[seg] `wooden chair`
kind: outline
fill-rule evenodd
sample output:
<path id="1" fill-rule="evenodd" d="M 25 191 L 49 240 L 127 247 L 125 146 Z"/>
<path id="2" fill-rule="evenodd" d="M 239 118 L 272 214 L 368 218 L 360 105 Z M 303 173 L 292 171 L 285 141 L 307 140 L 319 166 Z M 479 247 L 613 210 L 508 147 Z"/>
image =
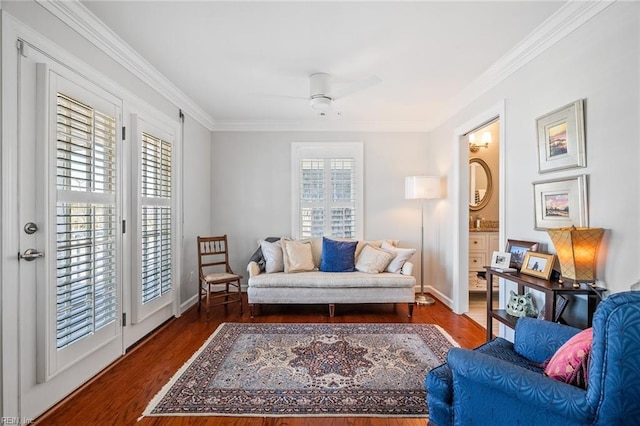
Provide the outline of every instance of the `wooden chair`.
<path id="1" fill-rule="evenodd" d="M 234 273 L 229 264 L 227 235 L 222 236 L 206 237 L 198 237 L 199 286 L 198 312 L 200 312 L 202 303 L 204 297 L 208 318 L 210 306 L 225 305 L 233 303 L 240 303 L 240 313 L 243 312 L 241 285 L 240 281 L 243 277 Z M 237 287 L 237 293 L 230 292 L 230 286 Z M 216 290 L 216 287 L 224 285 L 224 290 Z M 215 301 L 219 299 L 225 299 L 221 301 Z"/>

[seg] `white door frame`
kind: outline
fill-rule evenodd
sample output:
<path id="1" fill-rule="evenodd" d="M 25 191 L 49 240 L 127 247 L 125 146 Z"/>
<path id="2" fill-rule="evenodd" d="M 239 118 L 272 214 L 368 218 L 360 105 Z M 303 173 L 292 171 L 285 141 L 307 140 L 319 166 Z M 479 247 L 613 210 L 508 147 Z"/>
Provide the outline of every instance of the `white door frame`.
<path id="1" fill-rule="evenodd" d="M 0 157 L 2 162 L 1 191 L 2 196 L 1 215 L 2 242 L 0 248 L 0 268 L 1 278 L 0 282 L 1 320 L 1 361 L 0 378 L 2 383 L 1 392 L 1 416 L 9 418 L 20 418 L 20 387 L 19 318 L 19 267 L 17 255 L 20 249 L 18 198 L 18 133 L 17 129 L 18 113 L 18 87 L 17 52 L 16 41 L 18 37 L 14 20 L 5 10 L 0 10 L 2 22 L 2 136 Z"/>
<path id="2" fill-rule="evenodd" d="M 505 224 L 505 195 L 506 191 L 505 168 L 505 150 L 506 142 L 505 121 L 505 101 L 502 100 L 477 116 L 454 129 L 453 142 L 454 149 L 453 198 L 454 211 L 453 232 L 453 311 L 457 314 L 467 313 L 469 309 L 468 284 L 469 221 L 468 198 L 468 173 L 469 151 L 464 135 L 495 118 L 499 119 L 500 138 L 499 145 L 499 205 L 499 246 L 504 246 L 505 238 L 504 234 Z M 502 300 L 503 291 L 501 289 L 500 294 Z"/>

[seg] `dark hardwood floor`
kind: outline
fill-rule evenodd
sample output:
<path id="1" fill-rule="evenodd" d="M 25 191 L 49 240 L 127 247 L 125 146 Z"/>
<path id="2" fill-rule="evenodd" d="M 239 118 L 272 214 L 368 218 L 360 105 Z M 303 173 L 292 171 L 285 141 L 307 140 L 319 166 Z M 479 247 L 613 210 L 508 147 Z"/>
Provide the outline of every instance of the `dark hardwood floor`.
<path id="1" fill-rule="evenodd" d="M 294 426 L 313 425 L 332 426 L 343 425 L 366 426 L 422 426 L 426 425 L 425 419 L 361 418 L 319 418 L 315 417 L 299 418 L 225 417 L 140 417 L 149 402 L 222 322 L 315 323 L 404 323 L 408 322 L 437 324 L 447 331 L 461 347 L 472 348 L 484 342 L 485 330 L 476 323 L 465 316 L 458 316 L 439 301 L 430 306 L 415 306 L 413 318 L 407 318 L 407 308 L 406 304 L 390 305 L 338 305 L 333 319 L 328 316 L 328 307 L 324 305 L 299 305 L 261 306 L 256 317 L 250 318 L 245 298 L 244 314 L 240 314 L 238 305 L 228 306 L 226 313 L 224 307 L 213 308 L 208 322 L 204 313 L 199 315 L 194 307 L 180 317 L 171 320 L 132 349 L 124 356 L 87 384 L 36 420 L 37 425 L 179 425 Z"/>

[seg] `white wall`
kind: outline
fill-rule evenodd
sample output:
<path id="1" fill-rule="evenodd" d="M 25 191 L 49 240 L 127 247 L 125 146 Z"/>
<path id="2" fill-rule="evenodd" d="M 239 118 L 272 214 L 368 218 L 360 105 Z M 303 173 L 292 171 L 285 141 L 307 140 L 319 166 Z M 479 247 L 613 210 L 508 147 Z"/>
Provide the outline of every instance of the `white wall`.
<path id="1" fill-rule="evenodd" d="M 246 275 L 245 271 L 249 258 L 257 247 L 257 240 L 270 236 L 289 236 L 291 232 L 291 142 L 303 142 L 362 141 L 364 145 L 364 209 L 364 238 L 369 239 L 400 239 L 400 246 L 419 248 L 420 240 L 420 205 L 404 198 L 404 176 L 432 173 L 425 160 L 427 156 L 427 134 L 418 133 L 248 132 L 214 132 L 212 154 L 212 231 L 216 234 L 228 234 L 229 238 L 232 266 L 235 272 Z M 414 276 L 419 279 L 419 258 L 417 254 L 412 260 L 416 266 Z"/>
<path id="2" fill-rule="evenodd" d="M 197 235 L 205 236 L 211 234 L 211 198 L 213 194 L 211 176 L 211 132 L 194 120 L 187 116 L 185 120 L 183 150 L 183 234 L 182 255 L 183 261 L 180 300 L 182 304 L 190 303 L 192 298 L 197 296 L 198 280 Z"/>
<path id="3" fill-rule="evenodd" d="M 618 1 L 504 81 L 483 95 L 430 134 L 430 152 L 437 166 L 448 177 L 450 194 L 442 210 L 453 211 L 454 164 L 459 160 L 454 157 L 454 130 L 504 99 L 506 103 L 505 137 L 506 189 L 506 238 L 543 242 L 543 250 L 555 251 L 546 232 L 534 230 L 534 216 L 532 182 L 587 173 L 589 177 L 589 226 L 608 229 L 601 248 L 598 274 L 599 284 L 614 292 L 629 290 L 629 285 L 640 278 L 640 246 L 639 206 L 640 178 L 638 164 L 639 154 L 639 4 Z M 587 167 L 539 175 L 537 170 L 535 118 L 580 98 L 586 98 L 585 110 L 587 157 Z M 438 277 L 430 277 L 439 291 L 450 297 L 458 283 L 452 281 L 449 271 L 453 270 L 453 216 L 444 214 L 442 220 L 442 237 L 434 270 Z"/>

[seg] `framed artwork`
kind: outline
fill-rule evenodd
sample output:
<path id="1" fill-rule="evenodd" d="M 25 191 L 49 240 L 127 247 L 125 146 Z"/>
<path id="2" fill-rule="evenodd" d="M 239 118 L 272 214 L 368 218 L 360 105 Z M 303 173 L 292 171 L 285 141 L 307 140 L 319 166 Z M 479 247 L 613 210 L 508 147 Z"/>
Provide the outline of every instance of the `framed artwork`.
<path id="1" fill-rule="evenodd" d="M 535 229 L 540 230 L 551 228 L 576 226 L 577 227 L 588 227 L 587 192 L 587 174 L 573 177 L 552 180 L 533 182 L 534 194 L 534 205 Z"/>
<path id="2" fill-rule="evenodd" d="M 492 255 L 491 268 L 506 269 L 510 268 L 510 264 L 511 254 L 507 252 L 502 252 L 494 251 Z"/>
<path id="3" fill-rule="evenodd" d="M 510 267 L 520 270 L 525 256 L 528 251 L 536 252 L 539 248 L 539 243 L 526 241 L 508 239 L 505 250 L 507 252 L 511 254 L 510 263 Z"/>
<path id="4" fill-rule="evenodd" d="M 555 261 L 555 255 L 535 252 L 527 252 L 522 264 L 521 273 L 537 277 L 548 280 Z"/>
<path id="5" fill-rule="evenodd" d="M 586 166 L 585 141 L 584 118 L 583 100 L 581 99 L 535 119 L 536 120 L 538 147 L 538 164 L 540 173 L 544 173 L 564 169 Z"/>

